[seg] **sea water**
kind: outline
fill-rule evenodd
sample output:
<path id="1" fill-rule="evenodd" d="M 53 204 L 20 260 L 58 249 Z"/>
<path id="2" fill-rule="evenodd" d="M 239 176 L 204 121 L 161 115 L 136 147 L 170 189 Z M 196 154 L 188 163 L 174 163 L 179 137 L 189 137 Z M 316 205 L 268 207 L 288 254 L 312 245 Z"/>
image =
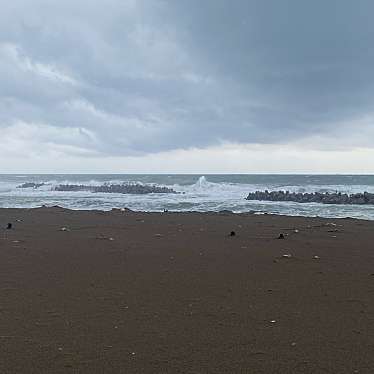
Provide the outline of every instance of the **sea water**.
<path id="1" fill-rule="evenodd" d="M 107 210 L 126 207 L 138 211 L 162 211 L 166 209 L 170 211 L 197 211 L 201 212 L 212 211 L 230 210 L 236 213 L 253 211 L 258 214 L 269 213 L 299 216 L 341 217 L 349 217 L 374 220 L 374 206 L 366 205 L 331 205 L 312 203 L 303 204 L 292 202 L 248 201 L 244 199 L 249 193 L 258 190 L 288 190 L 294 192 L 329 192 L 356 193 L 365 191 L 374 193 L 374 175 L 221 175 L 182 175 L 178 174 L 162 175 L 102 175 L 77 174 L 71 175 L 34 174 L 22 175 L 0 175 L 0 207 L 15 208 L 30 208 L 45 205 L 50 206 L 57 205 L 71 209 L 89 209 Z M 171 187 L 180 194 L 156 194 L 142 195 L 95 193 L 86 191 L 72 192 L 66 192 L 54 191 L 54 187 L 60 184 L 71 184 L 100 185 L 106 183 L 137 183 Z M 26 182 L 45 183 L 45 185 L 37 189 L 30 188 L 22 189 L 16 187 Z"/>

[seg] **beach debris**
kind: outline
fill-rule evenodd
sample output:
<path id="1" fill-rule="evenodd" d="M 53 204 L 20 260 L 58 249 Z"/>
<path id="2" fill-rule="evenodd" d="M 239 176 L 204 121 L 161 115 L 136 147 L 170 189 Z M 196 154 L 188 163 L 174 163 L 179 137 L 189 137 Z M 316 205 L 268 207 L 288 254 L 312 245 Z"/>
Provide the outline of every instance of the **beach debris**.
<path id="1" fill-rule="evenodd" d="M 158 233 L 153 236 L 157 237 L 162 237 L 163 235 L 159 233 Z"/>
<path id="2" fill-rule="evenodd" d="M 12 229 L 12 223 L 8 223 L 6 229 L 9 229 L 7 230 Z"/>
<path id="3" fill-rule="evenodd" d="M 96 237 L 96 239 L 101 240 L 105 240 L 114 241 L 114 238 L 112 237 L 108 237 L 102 234 L 100 234 L 100 235 Z"/>
<path id="4" fill-rule="evenodd" d="M 135 352 L 131 352 L 131 356 L 132 354 L 133 356 L 137 354 Z"/>
<path id="5" fill-rule="evenodd" d="M 295 228 L 294 233 L 299 233 L 299 231 L 300 230 L 296 229 Z"/>
<path id="6" fill-rule="evenodd" d="M 291 345 L 293 347 L 295 347 L 297 345 L 296 342 L 292 342 Z"/>
<path id="7" fill-rule="evenodd" d="M 270 323 L 273 324 L 277 322 L 276 320 L 270 320 Z"/>
<path id="8" fill-rule="evenodd" d="M 319 259 L 321 258 L 317 255 L 313 256 L 313 259 Z"/>
<path id="9" fill-rule="evenodd" d="M 164 209 L 163 211 L 164 213 L 168 213 L 168 209 Z"/>
<path id="10" fill-rule="evenodd" d="M 235 236 L 236 235 L 235 231 L 231 231 L 230 234 L 230 236 Z"/>
<path id="11" fill-rule="evenodd" d="M 328 223 L 323 224 L 326 226 L 333 227 L 337 226 L 338 225 L 332 222 L 328 222 Z"/>
<path id="12" fill-rule="evenodd" d="M 285 237 L 283 233 L 280 233 L 278 239 L 285 239 Z"/>
<path id="13" fill-rule="evenodd" d="M 17 219 L 16 222 L 18 222 L 18 223 L 23 221 L 21 220 L 23 219 Z"/>
<path id="14" fill-rule="evenodd" d="M 290 254 L 284 254 L 283 253 L 282 258 L 292 258 L 292 255 Z"/>
<path id="15" fill-rule="evenodd" d="M 21 242 L 18 240 L 13 240 L 12 243 L 16 243 L 14 244 L 19 243 Z"/>
<path id="16" fill-rule="evenodd" d="M 63 227 L 59 230 L 62 231 L 70 231 L 67 227 Z"/>

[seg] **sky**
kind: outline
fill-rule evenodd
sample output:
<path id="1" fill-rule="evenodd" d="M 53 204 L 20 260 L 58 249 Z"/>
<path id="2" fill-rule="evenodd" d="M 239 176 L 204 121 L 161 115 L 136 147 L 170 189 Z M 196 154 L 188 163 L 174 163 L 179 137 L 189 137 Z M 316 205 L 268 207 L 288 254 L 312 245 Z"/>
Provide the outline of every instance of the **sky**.
<path id="1" fill-rule="evenodd" d="M 0 16 L 0 172 L 5 173 L 245 173 L 374 173 L 374 22 L 374 2 L 370 0 L 139 0 L 15 0 L 2 2 Z"/>

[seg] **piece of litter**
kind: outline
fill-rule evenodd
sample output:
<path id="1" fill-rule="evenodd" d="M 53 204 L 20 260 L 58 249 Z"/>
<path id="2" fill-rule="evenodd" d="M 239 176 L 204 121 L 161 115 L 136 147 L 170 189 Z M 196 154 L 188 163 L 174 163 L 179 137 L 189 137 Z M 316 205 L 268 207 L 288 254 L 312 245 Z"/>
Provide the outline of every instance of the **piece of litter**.
<path id="1" fill-rule="evenodd" d="M 13 240 L 12 243 L 19 243 L 21 241 L 17 240 Z"/>
<path id="2" fill-rule="evenodd" d="M 64 227 L 63 227 L 59 230 L 62 231 L 69 231 L 68 228 Z"/>
<path id="3" fill-rule="evenodd" d="M 110 237 L 109 238 L 108 240 L 110 241 L 114 241 L 114 238 Z"/>
<path id="4" fill-rule="evenodd" d="M 296 342 L 292 342 L 291 345 L 291 346 L 295 347 L 296 346 Z"/>
<path id="5" fill-rule="evenodd" d="M 235 236 L 236 235 L 235 231 L 231 231 L 230 234 L 230 236 Z"/>
<path id="6" fill-rule="evenodd" d="M 131 355 L 136 355 L 136 353 L 134 352 L 132 352 Z"/>
<path id="7" fill-rule="evenodd" d="M 320 257 L 316 255 L 312 257 L 314 258 L 312 259 L 320 259 Z"/>
<path id="8" fill-rule="evenodd" d="M 290 258 L 293 256 L 290 254 L 285 254 L 281 256 L 284 258 Z"/>
<path id="9" fill-rule="evenodd" d="M 272 323 L 272 324 L 277 322 L 275 321 L 277 320 L 271 320 L 270 323 Z"/>
<path id="10" fill-rule="evenodd" d="M 162 237 L 162 234 L 155 234 L 156 237 Z"/>
<path id="11" fill-rule="evenodd" d="M 64 349 L 61 347 L 59 347 L 58 350 L 61 351 Z"/>
<path id="12" fill-rule="evenodd" d="M 296 229 L 295 228 L 294 233 L 299 233 L 299 231 L 300 230 Z"/>
<path id="13" fill-rule="evenodd" d="M 283 233 L 279 234 L 278 240 L 279 239 L 285 239 L 285 237 Z"/>

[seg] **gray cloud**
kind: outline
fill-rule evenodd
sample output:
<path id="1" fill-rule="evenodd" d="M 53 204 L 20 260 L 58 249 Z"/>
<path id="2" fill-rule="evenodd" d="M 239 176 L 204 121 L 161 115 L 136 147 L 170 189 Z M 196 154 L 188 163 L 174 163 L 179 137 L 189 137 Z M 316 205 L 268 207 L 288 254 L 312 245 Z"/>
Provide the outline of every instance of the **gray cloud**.
<path id="1" fill-rule="evenodd" d="M 226 142 L 276 144 L 330 136 L 340 140 L 344 147 L 362 145 L 374 148 L 374 141 L 367 137 L 373 130 L 374 51 L 371 46 L 374 35 L 374 27 L 371 21 L 374 5 L 371 1 L 345 2 L 330 0 L 244 1 L 211 0 L 201 1 L 111 0 L 99 4 L 86 0 L 75 1 L 17 0 L 2 6 L 0 18 L 0 127 L 9 146 L 27 148 L 36 153 L 43 147 L 81 155 L 138 155 L 182 148 L 215 146 Z"/>

